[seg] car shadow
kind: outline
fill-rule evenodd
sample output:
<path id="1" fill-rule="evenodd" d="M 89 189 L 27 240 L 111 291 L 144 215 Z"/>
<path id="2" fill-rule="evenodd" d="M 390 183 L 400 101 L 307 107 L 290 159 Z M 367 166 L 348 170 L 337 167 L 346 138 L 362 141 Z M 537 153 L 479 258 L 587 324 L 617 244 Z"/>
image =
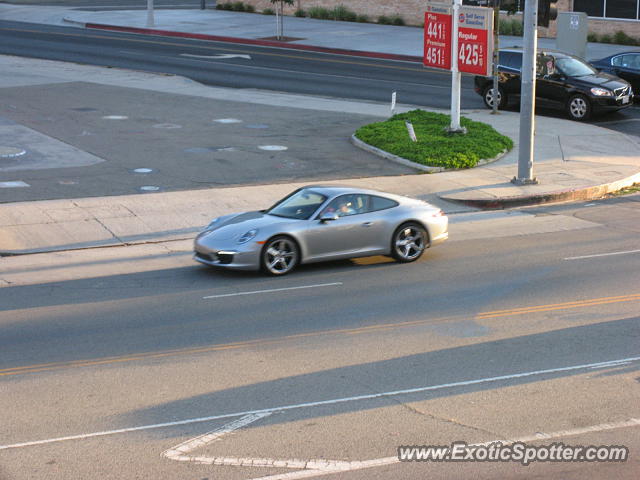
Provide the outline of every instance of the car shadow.
<path id="1" fill-rule="evenodd" d="M 525 372 L 540 372 L 634 357 L 638 357 L 638 345 L 632 333 L 638 331 L 638 316 L 622 319 L 466 345 L 375 361 L 320 370 L 298 375 L 287 375 L 271 380 L 230 388 L 215 389 L 216 368 L 211 371 L 212 388 L 210 392 L 135 410 L 114 419 L 113 429 L 222 415 L 243 414 L 262 409 L 280 410 L 286 414 L 268 418 L 270 424 L 285 424 L 292 421 L 377 409 L 398 404 L 450 397 L 477 392 L 589 374 L 583 381 L 591 382 L 603 375 L 627 374 L 638 370 L 640 363 L 609 366 L 606 370 L 594 370 L 589 367 L 554 371 L 529 375 Z M 185 426 L 152 431 L 160 438 L 182 437 L 185 433 Z M 430 386 L 438 387 L 417 392 L 391 393 Z M 242 383 L 244 365 L 234 373 Z M 272 355 L 273 346 L 263 346 L 264 354 Z M 197 430 L 207 432 L 208 425 Z M 358 400 L 335 400 L 365 397 Z M 303 405 L 316 402 L 321 404 L 309 406 Z M 261 356 L 253 347 L 257 359 Z M 496 380 L 477 381 L 489 378 Z M 295 415 L 286 412 L 295 411 Z"/>

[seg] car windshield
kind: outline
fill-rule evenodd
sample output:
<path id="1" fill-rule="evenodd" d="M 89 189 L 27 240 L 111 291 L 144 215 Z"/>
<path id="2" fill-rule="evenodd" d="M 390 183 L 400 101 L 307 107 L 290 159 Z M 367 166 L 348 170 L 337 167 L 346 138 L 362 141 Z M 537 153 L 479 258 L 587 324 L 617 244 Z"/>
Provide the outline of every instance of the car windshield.
<path id="1" fill-rule="evenodd" d="M 567 76 L 570 77 L 576 77 L 596 74 L 598 71 L 588 64 L 576 58 L 570 57 L 556 57 L 555 64 L 556 68 Z"/>
<path id="2" fill-rule="evenodd" d="M 313 213 L 324 203 L 327 197 L 319 193 L 306 189 L 302 189 L 283 199 L 266 212 L 268 214 L 288 218 L 305 220 L 310 218 Z"/>

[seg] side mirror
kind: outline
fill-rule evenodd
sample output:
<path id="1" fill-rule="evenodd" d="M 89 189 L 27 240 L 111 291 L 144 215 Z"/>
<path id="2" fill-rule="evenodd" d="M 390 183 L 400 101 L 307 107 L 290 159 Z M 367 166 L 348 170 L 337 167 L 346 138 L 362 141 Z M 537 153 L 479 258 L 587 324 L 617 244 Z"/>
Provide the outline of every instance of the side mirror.
<path id="1" fill-rule="evenodd" d="M 339 217 L 336 213 L 330 212 L 332 213 L 326 212 L 328 213 L 324 213 L 319 217 L 320 222 L 325 223 L 329 221 L 334 221 L 338 219 Z"/>

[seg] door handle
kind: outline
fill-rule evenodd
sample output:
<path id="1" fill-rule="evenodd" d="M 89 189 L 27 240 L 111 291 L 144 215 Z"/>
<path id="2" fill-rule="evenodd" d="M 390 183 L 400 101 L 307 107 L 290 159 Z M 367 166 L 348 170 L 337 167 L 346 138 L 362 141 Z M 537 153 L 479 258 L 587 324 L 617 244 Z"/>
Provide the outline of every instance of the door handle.
<path id="1" fill-rule="evenodd" d="M 373 225 L 373 222 L 365 222 L 361 224 L 363 225 L 361 226 L 368 227 L 369 227 Z"/>

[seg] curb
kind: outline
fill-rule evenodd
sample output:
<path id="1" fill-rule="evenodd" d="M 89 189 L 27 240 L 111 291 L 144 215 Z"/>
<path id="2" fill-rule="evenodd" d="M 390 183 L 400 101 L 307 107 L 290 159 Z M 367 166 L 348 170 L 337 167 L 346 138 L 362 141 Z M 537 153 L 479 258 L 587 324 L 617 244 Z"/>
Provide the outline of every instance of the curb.
<path id="1" fill-rule="evenodd" d="M 552 203 L 557 203 L 575 201 L 585 201 L 599 199 L 609 194 L 631 186 L 640 182 L 640 172 L 629 177 L 610 183 L 581 188 L 526 195 L 521 195 L 496 199 L 462 199 L 448 196 L 444 194 L 438 194 L 438 197 L 444 200 L 482 209 L 501 209 Z"/>
<path id="2" fill-rule="evenodd" d="M 146 239 L 142 239 L 137 241 L 130 241 L 107 243 L 92 245 L 87 245 L 75 247 L 56 246 L 21 250 L 12 250 L 0 251 L 0 258 L 5 257 L 13 257 L 29 255 L 62 252 L 86 250 L 126 247 L 132 246 L 147 245 L 175 242 L 189 240 L 193 240 L 193 236 L 173 238 L 165 238 L 149 235 Z M 199 231 L 198 228 L 195 232 Z"/>
<path id="3" fill-rule="evenodd" d="M 65 17 L 62 21 L 81 26 L 88 29 L 95 29 L 149 35 L 186 38 L 230 43 L 271 47 L 307 51 L 330 54 L 374 58 L 401 61 L 415 63 L 422 63 L 422 57 L 416 56 L 365 51 L 335 48 L 324 47 L 302 44 L 292 44 L 280 41 L 264 40 L 191 33 L 144 28 L 119 26 L 104 24 L 79 22 Z"/>
<path id="4" fill-rule="evenodd" d="M 368 152 L 399 164 L 424 172 L 433 174 L 434 173 L 447 172 L 452 171 L 471 170 L 469 169 L 457 169 L 451 168 L 426 166 L 385 151 L 364 142 L 356 137 L 353 133 L 350 139 L 352 144 L 357 147 Z M 496 162 L 506 155 L 509 150 L 505 150 L 492 159 L 480 159 L 474 168 Z"/>

